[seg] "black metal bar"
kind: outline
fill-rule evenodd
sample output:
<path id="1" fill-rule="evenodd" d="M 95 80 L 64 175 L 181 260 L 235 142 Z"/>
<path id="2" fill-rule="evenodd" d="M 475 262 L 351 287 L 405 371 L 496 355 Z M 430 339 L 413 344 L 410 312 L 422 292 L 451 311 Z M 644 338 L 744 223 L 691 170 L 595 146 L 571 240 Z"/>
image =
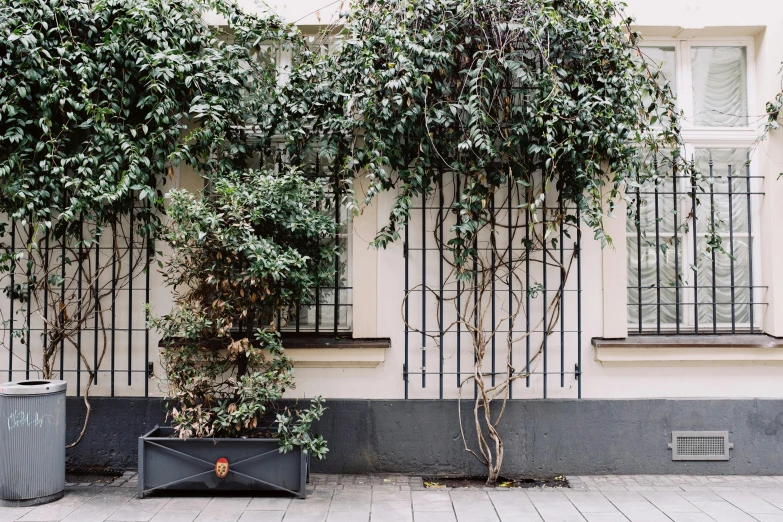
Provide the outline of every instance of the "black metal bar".
<path id="1" fill-rule="evenodd" d="M 478 331 L 478 316 L 480 308 L 478 286 L 478 269 L 477 256 L 473 255 L 473 305 L 474 309 L 473 312 L 474 332 L 473 336 L 474 364 L 475 365 L 477 361 L 476 348 L 478 344 L 478 335 L 481 335 Z M 478 394 L 477 382 L 474 378 L 474 399 L 477 398 Z M 477 244 L 477 239 L 474 235 L 473 247 L 476 248 Z"/>
<path id="2" fill-rule="evenodd" d="M 456 285 L 457 293 L 456 291 L 457 322 L 456 329 L 457 333 L 456 352 L 456 363 L 457 385 L 458 389 L 461 385 L 461 310 L 461 297 L 462 293 L 461 288 L 461 283 L 459 279 L 457 279 Z M 459 202 L 460 194 L 460 178 L 459 174 L 454 174 L 455 184 L 454 202 Z M 460 212 L 456 212 L 457 229 L 461 222 Z"/>
<path id="3" fill-rule="evenodd" d="M 642 240 L 641 223 L 641 196 L 638 188 L 637 187 L 636 208 L 636 214 L 637 244 L 637 287 L 638 309 L 638 333 L 641 334 L 643 330 L 643 308 L 641 304 L 643 300 L 642 295 L 642 267 L 641 244 Z"/>
<path id="4" fill-rule="evenodd" d="M 543 275 L 542 277 L 543 287 L 545 291 L 542 295 L 542 300 L 543 304 L 542 311 L 543 321 L 542 321 L 544 333 L 543 332 L 542 350 L 543 380 L 542 384 L 543 388 L 543 398 L 547 398 L 547 375 L 548 371 L 547 364 L 549 328 L 547 313 L 547 297 L 546 290 L 548 289 L 547 278 L 547 252 L 546 229 L 548 226 L 548 221 L 546 199 L 544 198 L 542 209 L 542 217 L 544 229 L 542 232 L 542 259 Z"/>
<path id="5" fill-rule="evenodd" d="M 526 286 L 525 291 L 526 307 L 525 311 L 526 319 L 526 363 L 526 387 L 530 387 L 530 354 L 531 340 L 530 331 L 531 327 L 530 288 L 530 256 L 531 252 L 529 236 L 530 226 L 530 208 L 528 199 L 526 208 L 525 231 L 525 262 Z"/>
<path id="6" fill-rule="evenodd" d="M 657 304 L 656 309 L 656 332 L 660 335 L 661 327 L 661 287 L 660 264 L 660 245 L 659 200 L 659 191 L 658 184 L 659 182 L 657 156 L 653 157 L 655 178 L 654 176 L 654 202 L 655 224 L 655 243 L 656 247 L 655 251 L 656 261 L 656 300 Z"/>
<path id="7" fill-rule="evenodd" d="M 713 333 L 717 333 L 717 314 L 716 275 L 716 256 L 715 249 L 711 247 L 711 264 L 712 271 L 711 275 L 712 285 L 712 307 L 713 329 Z M 714 195 L 713 162 L 712 155 L 710 154 L 709 162 L 710 190 L 710 225 L 713 235 L 715 232 L 715 208 Z"/>
<path id="8" fill-rule="evenodd" d="M 315 331 L 317 334 L 320 330 L 321 314 L 321 291 L 320 287 L 316 287 L 315 294 L 315 311 L 316 315 L 315 322 Z M 318 154 L 316 154 L 315 163 L 315 177 L 317 178 L 320 173 L 320 159 Z M 278 168 L 281 173 L 283 168 L 282 159 L 282 155 L 280 151 L 278 151 Z"/>
<path id="9" fill-rule="evenodd" d="M 746 161 L 746 179 L 747 201 L 747 220 L 748 242 L 749 278 L 748 285 L 750 286 L 749 293 L 749 308 L 750 332 L 754 333 L 754 319 L 753 272 L 753 246 L 752 225 L 751 214 L 752 216 L 750 190 L 751 192 L 750 169 L 749 161 Z"/>
<path id="10" fill-rule="evenodd" d="M 691 176 L 691 196 L 693 227 L 693 271 L 694 305 L 694 330 L 697 334 L 699 330 L 698 292 L 698 253 L 697 210 L 697 205 L 696 194 L 697 186 L 695 177 L 697 173 L 693 172 Z"/>
<path id="11" fill-rule="evenodd" d="M 676 332 L 680 334 L 680 284 L 679 261 L 679 244 L 678 217 L 679 209 L 677 188 L 678 182 L 674 175 L 672 180 L 673 192 L 673 233 L 675 273 L 675 314 Z"/>
<path id="12" fill-rule="evenodd" d="M 445 306 L 443 297 L 444 283 L 444 254 L 443 250 L 444 238 L 444 231 L 446 215 L 443 188 L 443 172 L 440 170 L 438 187 L 439 189 L 439 208 L 438 221 L 437 225 L 439 229 L 439 309 L 439 397 L 443 400 L 444 388 L 444 331 L 444 310 Z"/>
<path id="13" fill-rule="evenodd" d="M 409 315 L 409 301 L 408 297 L 409 287 L 409 262 L 407 249 L 409 242 L 409 226 L 406 224 L 405 231 L 405 237 L 403 247 L 403 253 L 405 261 L 404 278 L 404 308 L 405 322 L 404 363 L 404 384 L 405 391 L 404 393 L 405 399 L 408 399 L 409 392 L 408 387 L 408 376 L 407 371 L 409 367 L 409 327 L 408 323 Z"/>
<path id="14" fill-rule="evenodd" d="M 492 386 L 495 386 L 496 352 L 496 336 L 494 333 L 496 326 L 496 315 L 495 276 L 496 272 L 495 265 L 495 253 L 494 249 L 496 246 L 494 221 L 495 217 L 494 192 L 490 193 L 490 219 L 491 223 L 490 232 L 490 246 L 492 250 L 490 254 L 491 294 L 491 330 L 492 334 L 491 341 L 491 368 L 492 372 L 491 381 Z"/>
<path id="15" fill-rule="evenodd" d="M 513 182 L 511 175 L 509 175 L 507 184 L 508 188 L 507 204 L 508 220 L 508 281 L 509 312 L 508 331 L 509 339 L 513 339 L 513 316 L 514 312 L 513 275 L 514 268 L 513 251 L 513 233 L 514 229 L 513 224 L 512 210 Z M 509 361 L 511 368 L 508 368 L 510 380 L 513 367 L 513 344 L 509 343 Z M 513 379 L 509 383 L 509 398 L 513 399 Z"/>
<path id="16" fill-rule="evenodd" d="M 65 338 L 64 334 L 65 328 L 65 251 L 66 253 L 65 243 L 67 235 L 63 234 L 61 241 L 61 257 L 60 261 L 61 265 L 61 275 L 60 302 L 58 306 L 60 310 L 58 319 L 61 337 L 60 342 L 60 379 L 63 379 L 64 363 L 65 354 L 64 356 Z"/>
<path id="17" fill-rule="evenodd" d="M 44 241 L 44 263 L 43 280 L 36 283 L 43 285 L 43 295 L 44 299 L 43 312 L 43 327 L 42 342 L 43 352 L 46 353 L 48 346 L 48 314 L 49 278 L 49 244 L 50 232 L 47 226 Z"/>
<path id="18" fill-rule="evenodd" d="M 150 297 L 150 272 L 153 247 L 152 239 L 149 235 L 149 227 L 146 227 L 145 235 L 146 241 L 145 284 L 145 362 L 144 369 L 148 372 L 150 367 L 149 356 L 149 327 L 150 313 L 149 309 Z M 149 396 L 149 374 L 144 378 L 145 397 Z M 148 211 L 152 207 L 148 199 Z"/>
<path id="19" fill-rule="evenodd" d="M 32 287 L 30 283 L 30 279 L 32 276 L 32 268 L 33 264 L 32 255 L 33 227 L 33 220 L 31 215 L 29 223 L 27 227 L 27 248 L 32 251 L 27 259 L 27 304 L 26 308 L 27 316 L 27 344 L 25 348 L 25 379 L 30 379 L 30 332 L 31 328 L 30 321 L 30 291 Z"/>
<path id="20" fill-rule="evenodd" d="M 93 270 L 94 274 L 94 346 L 93 383 L 97 385 L 98 383 L 98 343 L 99 337 L 98 333 L 99 327 L 99 316 L 101 312 L 99 289 L 99 276 L 100 272 L 99 268 L 100 264 L 100 236 L 96 225 L 95 250 L 95 266 Z"/>
<path id="21" fill-rule="evenodd" d="M 335 278 L 334 303 L 335 303 L 333 320 L 334 332 L 339 332 L 339 308 L 340 298 L 339 294 L 340 290 L 340 241 L 341 223 L 340 200 L 340 194 L 338 184 L 337 174 L 335 172 L 334 181 L 334 195 L 336 231 L 334 240 L 336 249 L 334 271 L 335 269 Z"/>
<path id="22" fill-rule="evenodd" d="M 81 395 L 81 362 L 82 352 L 81 348 L 82 318 L 82 309 L 83 287 L 82 283 L 83 277 L 83 221 L 81 216 L 79 222 L 79 233 L 77 275 L 77 305 L 76 309 L 77 315 L 77 341 L 76 346 L 77 350 L 76 373 L 76 391 L 77 397 Z"/>
<path id="23" fill-rule="evenodd" d="M 426 249 L 422 249 L 422 254 L 422 304 L 422 318 L 421 351 L 422 382 L 420 383 L 423 389 L 426 385 L 426 333 L 426 303 L 427 291 L 426 278 Z M 426 228 L 426 214 L 424 208 L 426 201 L 426 196 L 422 193 L 422 213 L 421 217 L 422 227 L 421 231 L 422 235 L 422 245 L 426 247 L 426 239 L 427 235 Z"/>
<path id="24" fill-rule="evenodd" d="M 110 332 L 111 348 L 111 363 L 110 386 L 110 396 L 114 397 L 115 393 L 115 367 L 116 313 L 116 248 L 114 247 L 116 239 L 116 230 L 113 229 L 112 246 L 112 257 L 111 266 L 112 264 L 111 275 L 112 279 L 111 284 L 111 328 Z"/>
<path id="25" fill-rule="evenodd" d="M 565 300 L 565 292 L 563 292 L 565 285 L 564 256 L 563 241 L 564 243 L 564 229 L 565 223 L 563 219 L 563 206 L 562 195 L 559 195 L 558 201 L 560 226 L 559 237 L 559 247 L 560 275 L 560 291 L 559 295 L 560 303 L 560 358 L 561 388 L 564 387 L 565 381 Z"/>
<path id="26" fill-rule="evenodd" d="M 577 363 L 579 371 L 577 383 L 578 389 L 578 398 L 582 398 L 582 384 L 583 378 L 581 358 L 582 352 L 582 347 L 581 343 L 582 335 L 582 290 L 581 251 L 581 219 L 580 210 L 577 208 L 577 241 L 576 245 L 577 265 L 577 284 L 578 288 L 577 297 L 578 318 L 577 331 Z"/>
<path id="27" fill-rule="evenodd" d="M 128 270 L 129 277 L 128 288 L 128 344 L 127 348 L 128 366 L 128 386 L 132 386 L 132 348 L 133 344 L 132 340 L 133 320 L 133 241 L 134 237 L 133 216 L 133 208 L 131 208 L 129 219 L 129 237 L 128 260 L 129 265 Z"/>
<path id="28" fill-rule="evenodd" d="M 10 330 L 9 345 L 8 381 L 13 381 L 13 360 L 14 356 L 13 352 L 14 346 L 14 303 L 16 296 L 15 281 L 16 259 L 16 245 L 16 222 L 11 220 L 11 255 L 12 257 L 10 275 L 10 311 L 9 326 Z"/>
<path id="29" fill-rule="evenodd" d="M 728 190 L 729 194 L 728 198 L 729 226 L 730 263 L 730 281 L 731 287 L 730 291 L 731 299 L 731 329 L 732 333 L 736 333 L 735 296 L 735 269 L 734 256 L 733 223 L 733 206 L 732 187 L 733 183 L 732 176 L 732 165 L 728 165 Z"/>

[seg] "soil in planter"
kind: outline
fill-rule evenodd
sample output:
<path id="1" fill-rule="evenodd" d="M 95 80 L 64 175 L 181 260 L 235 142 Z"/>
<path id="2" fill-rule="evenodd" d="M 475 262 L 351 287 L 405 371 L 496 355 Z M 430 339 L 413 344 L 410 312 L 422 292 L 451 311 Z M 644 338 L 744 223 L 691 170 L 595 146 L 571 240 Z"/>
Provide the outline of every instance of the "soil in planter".
<path id="1" fill-rule="evenodd" d="M 537 478 L 523 477 L 511 478 L 503 477 L 498 480 L 497 486 L 508 488 L 537 488 L 541 487 L 556 488 L 569 488 L 570 486 L 564 475 L 548 478 Z M 444 487 L 451 488 L 482 488 L 486 487 L 487 476 L 470 476 L 466 477 L 445 477 L 423 478 L 425 487 L 436 489 Z"/>
<path id="2" fill-rule="evenodd" d="M 119 477 L 123 475 L 123 471 L 106 468 L 68 468 L 66 471 L 66 477 L 65 481 L 68 483 L 84 483 L 107 484 L 111 483 Z"/>

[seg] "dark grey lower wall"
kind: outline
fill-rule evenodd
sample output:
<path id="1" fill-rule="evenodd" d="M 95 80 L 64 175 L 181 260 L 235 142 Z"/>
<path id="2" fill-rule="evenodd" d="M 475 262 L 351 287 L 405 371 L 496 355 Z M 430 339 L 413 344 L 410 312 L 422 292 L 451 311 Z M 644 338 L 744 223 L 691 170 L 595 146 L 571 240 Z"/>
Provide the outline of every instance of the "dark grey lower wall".
<path id="1" fill-rule="evenodd" d="M 505 445 L 504 474 L 511 475 L 547 476 L 563 474 L 783 474 L 783 400 L 518 400 L 510 401 L 500 427 Z M 328 440 L 330 451 L 326 460 L 313 462 L 314 471 L 334 473 L 366 473 L 373 472 L 435 474 L 481 473 L 482 469 L 464 450 L 460 436 L 456 401 L 420 400 L 328 400 L 328 410 L 316 429 Z M 164 401 L 160 399 L 126 398 L 94 398 L 91 422 L 83 442 L 67 454 L 69 466 L 105 466 L 117 468 L 135 468 L 137 459 L 137 437 L 165 420 Z M 731 460 L 726 462 L 673 462 L 668 447 L 672 430 L 729 430 L 733 447 Z M 85 409 L 81 399 L 68 398 L 68 439 L 78 436 Z M 470 404 L 463 401 L 463 419 L 470 420 Z"/>

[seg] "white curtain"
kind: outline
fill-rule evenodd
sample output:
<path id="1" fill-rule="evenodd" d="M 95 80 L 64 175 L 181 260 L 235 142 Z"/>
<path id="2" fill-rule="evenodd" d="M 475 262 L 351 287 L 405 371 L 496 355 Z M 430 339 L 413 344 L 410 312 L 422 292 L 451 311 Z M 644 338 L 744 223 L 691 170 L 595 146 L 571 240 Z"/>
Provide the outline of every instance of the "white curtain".
<path id="1" fill-rule="evenodd" d="M 694 124 L 704 126 L 720 126 L 731 127 L 748 125 L 747 74 L 746 48 L 742 47 L 691 47 L 691 58 L 694 116 Z"/>
<path id="2" fill-rule="evenodd" d="M 657 328 L 659 307 L 661 329 L 673 330 L 678 319 L 676 302 L 680 302 L 679 321 L 682 329 L 691 329 L 695 321 L 694 295 L 698 304 L 698 320 L 701 331 L 713 328 L 713 307 L 718 328 L 724 328 L 733 321 L 739 327 L 748 326 L 750 318 L 750 252 L 752 237 L 747 227 L 748 205 L 746 172 L 747 149 L 698 149 L 695 156 L 696 168 L 708 177 L 712 163 L 712 197 L 715 206 L 714 217 L 725 250 L 734 256 L 715 251 L 714 290 L 713 294 L 712 253 L 707 252 L 706 234 L 712 218 L 709 190 L 697 194 L 697 254 L 693 253 L 693 223 L 689 220 L 687 233 L 681 226 L 692 210 L 689 179 L 678 179 L 675 205 L 674 182 L 665 168 L 665 162 L 658 162 L 659 178 L 650 179 L 639 190 L 639 221 L 641 241 L 637 239 L 635 223 L 629 220 L 627 248 L 629 274 L 628 279 L 628 321 L 632 328 L 638 328 L 641 302 L 641 318 L 643 329 Z M 729 195 L 729 172 L 731 172 L 733 195 Z M 674 240 L 675 228 L 678 238 L 676 262 Z M 656 185 L 658 190 L 657 214 L 655 203 Z M 729 199 L 733 216 L 729 219 Z M 697 294 L 693 293 L 694 282 L 698 287 Z M 697 268 L 697 274 L 692 269 L 692 264 Z M 677 298 L 677 286 L 681 287 Z M 729 222 L 733 227 L 730 235 Z"/>

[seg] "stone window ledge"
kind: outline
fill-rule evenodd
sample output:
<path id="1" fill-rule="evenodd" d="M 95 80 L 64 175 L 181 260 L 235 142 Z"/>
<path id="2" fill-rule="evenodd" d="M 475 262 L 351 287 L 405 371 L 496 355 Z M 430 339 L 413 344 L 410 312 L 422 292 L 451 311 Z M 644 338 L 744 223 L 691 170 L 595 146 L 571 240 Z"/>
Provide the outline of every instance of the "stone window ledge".
<path id="1" fill-rule="evenodd" d="M 653 336 L 630 336 L 624 339 L 613 339 L 593 338 L 592 343 L 595 353 L 595 360 L 603 366 L 729 366 L 752 365 L 774 365 L 783 366 L 783 340 L 763 334 L 753 335 L 675 335 Z"/>
<path id="2" fill-rule="evenodd" d="M 283 344 L 287 355 L 293 362 L 296 368 L 373 368 L 384 362 L 386 351 L 391 347 L 390 338 L 364 338 L 356 339 L 347 334 L 336 335 L 320 334 L 296 334 L 283 332 L 282 337 Z M 216 349 L 224 348 L 223 344 L 213 343 Z"/>
<path id="3" fill-rule="evenodd" d="M 390 348 L 390 340 L 386 338 L 374 339 L 356 339 L 344 336 L 317 336 L 305 335 L 301 336 L 293 335 L 289 336 L 283 333 L 283 344 L 287 354 L 293 361 L 296 368 L 373 368 L 384 362 L 386 350 Z"/>

